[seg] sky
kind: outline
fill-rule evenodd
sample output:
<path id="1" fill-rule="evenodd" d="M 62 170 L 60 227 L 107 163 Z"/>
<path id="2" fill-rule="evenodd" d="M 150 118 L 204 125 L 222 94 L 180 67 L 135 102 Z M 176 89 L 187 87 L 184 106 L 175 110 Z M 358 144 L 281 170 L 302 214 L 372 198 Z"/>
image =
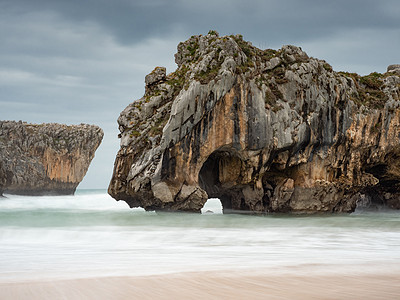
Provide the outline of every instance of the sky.
<path id="1" fill-rule="evenodd" d="M 325 60 L 332 65 L 335 71 L 355 72 L 364 75 L 374 72 L 385 72 L 388 65 L 400 63 L 400 1 L 396 0 L 334 0 L 201 0 L 111 0 L 0 0 L 0 120 L 22 120 L 32 123 L 55 122 L 69 124 L 85 123 L 98 125 L 104 130 L 105 135 L 85 178 L 78 188 L 107 188 L 111 178 L 115 156 L 119 148 L 117 119 L 121 111 L 130 103 L 142 97 L 144 93 L 144 77 L 157 66 L 165 66 L 168 74 L 176 69 L 174 58 L 177 44 L 193 35 L 206 34 L 210 29 L 218 31 L 220 35 L 241 34 L 256 47 L 278 49 L 287 44 L 299 46 L 310 56 Z"/>

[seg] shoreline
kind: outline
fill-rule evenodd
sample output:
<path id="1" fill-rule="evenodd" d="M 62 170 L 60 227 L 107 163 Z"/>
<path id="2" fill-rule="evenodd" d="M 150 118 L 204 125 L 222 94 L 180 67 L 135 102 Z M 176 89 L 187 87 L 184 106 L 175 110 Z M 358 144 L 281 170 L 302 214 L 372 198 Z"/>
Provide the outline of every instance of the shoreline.
<path id="1" fill-rule="evenodd" d="M 236 271 L 211 271 L 141 276 L 132 276 L 100 277 L 52 280 L 38 280 L 7 282 L 0 282 L 0 299 L 7 299 L 146 299 L 284 299 L 398 299 L 400 292 L 400 272 L 393 271 L 372 273 L 338 272 L 327 273 L 301 272 L 280 273 L 276 274 L 266 271 Z"/>

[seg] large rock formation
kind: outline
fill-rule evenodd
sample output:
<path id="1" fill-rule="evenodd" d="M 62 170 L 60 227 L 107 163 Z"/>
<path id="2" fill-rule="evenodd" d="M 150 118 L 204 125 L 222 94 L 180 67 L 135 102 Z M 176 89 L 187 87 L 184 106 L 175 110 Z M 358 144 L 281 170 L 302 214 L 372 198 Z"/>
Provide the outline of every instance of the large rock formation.
<path id="1" fill-rule="evenodd" d="M 148 210 L 199 211 L 209 197 L 220 198 L 225 212 L 233 211 L 310 213 L 317 212 L 352 212 L 357 204 L 367 206 L 381 204 L 400 209 L 400 88 L 399 65 L 392 65 L 385 74 L 374 73 L 362 77 L 354 73 L 334 72 L 328 62 L 310 57 L 297 46 L 284 46 L 279 50 L 260 50 L 243 40 L 240 35 L 220 37 L 211 30 L 207 36 L 194 36 L 179 45 L 175 59 L 178 66 L 176 71 L 166 76 L 165 68 L 158 67 L 146 77 L 146 88 L 144 97 L 128 106 L 121 114 L 118 120 L 120 130 L 121 146 L 116 159 L 108 194 L 118 200 L 124 200 L 132 207 L 141 206 Z"/>
<path id="2" fill-rule="evenodd" d="M 7 193 L 29 195 L 62 194 L 73 194 L 77 186 L 81 182 L 87 171 L 97 149 L 103 139 L 103 132 L 98 126 L 81 124 L 69 126 L 58 124 L 28 124 L 24 122 L 6 121 L 0 121 L 0 196 L 3 192 Z"/>

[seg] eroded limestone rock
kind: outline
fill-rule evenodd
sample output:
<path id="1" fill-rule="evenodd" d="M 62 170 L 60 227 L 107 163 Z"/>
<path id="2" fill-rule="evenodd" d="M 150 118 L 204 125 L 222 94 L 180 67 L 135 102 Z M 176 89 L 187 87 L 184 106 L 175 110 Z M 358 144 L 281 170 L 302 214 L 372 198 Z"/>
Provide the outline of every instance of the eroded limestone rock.
<path id="1" fill-rule="evenodd" d="M 310 57 L 297 46 L 284 46 L 279 50 L 260 50 L 243 40 L 240 35 L 219 37 L 215 31 L 203 36 L 194 36 L 179 45 L 175 57 L 178 68 L 172 74 L 155 76 L 160 79 L 147 81 L 145 97 L 129 105 L 118 118 L 121 141 L 121 148 L 117 155 L 109 192 L 116 200 L 124 200 L 132 207 L 141 206 L 148 210 L 199 211 L 209 197 L 220 198 L 225 212 L 235 211 L 312 213 L 317 212 L 349 212 L 354 210 L 358 201 L 367 198 L 394 208 L 399 208 L 400 157 L 400 78 L 395 72 L 375 73 L 362 77 L 353 73 L 334 72 L 328 62 Z M 162 72 L 156 69 L 152 76 Z"/>
<path id="2" fill-rule="evenodd" d="M 76 188 L 84 177 L 94 156 L 96 150 L 100 144 L 103 137 L 103 132 L 98 126 L 82 124 L 69 126 L 60 124 L 29 124 L 24 122 L 6 121 L 0 121 L 0 195 L 4 192 L 14 194 L 32 195 L 59 194 L 73 194 Z"/>
<path id="3" fill-rule="evenodd" d="M 389 65 L 387 68 L 387 72 L 397 73 L 395 74 L 400 75 L 400 64 L 392 64 L 394 65 Z"/>

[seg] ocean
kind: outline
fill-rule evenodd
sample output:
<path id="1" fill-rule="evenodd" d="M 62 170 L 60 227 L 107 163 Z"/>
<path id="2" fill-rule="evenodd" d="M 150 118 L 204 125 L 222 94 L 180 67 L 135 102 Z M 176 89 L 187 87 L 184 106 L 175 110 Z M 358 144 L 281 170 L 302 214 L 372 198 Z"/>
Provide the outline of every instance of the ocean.
<path id="1" fill-rule="evenodd" d="M 109 276 L 135 276 L 218 270 L 237 272 L 260 269 L 283 274 L 292 270 L 304 272 L 336 272 L 363 273 L 385 271 L 399 272 L 400 250 L 400 211 L 355 212 L 351 214 L 302 216 L 282 215 L 255 216 L 249 215 L 223 215 L 219 199 L 209 199 L 201 214 L 147 212 L 139 208 L 131 210 L 125 202 L 112 199 L 104 190 L 78 190 L 74 196 L 47 196 L 37 197 L 10 195 L 0 199 L 0 282 L 9 282 L 27 280 L 36 280 L 82 278 Z"/>

